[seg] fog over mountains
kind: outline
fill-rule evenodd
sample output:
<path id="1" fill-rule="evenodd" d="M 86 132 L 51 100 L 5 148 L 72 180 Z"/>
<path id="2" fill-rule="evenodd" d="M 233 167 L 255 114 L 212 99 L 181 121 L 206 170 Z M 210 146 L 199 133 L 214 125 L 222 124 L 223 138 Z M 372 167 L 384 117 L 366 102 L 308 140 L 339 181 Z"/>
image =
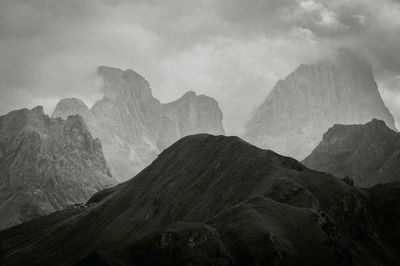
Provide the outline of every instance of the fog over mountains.
<path id="1" fill-rule="evenodd" d="M 82 116 L 94 136 L 98 137 L 102 142 L 105 155 L 115 178 L 120 181 L 124 181 L 132 177 L 145 167 L 151 163 L 162 150 L 184 136 L 197 133 L 224 134 L 222 122 L 223 115 L 216 102 L 213 98 L 202 95 L 197 95 L 192 91 L 186 93 L 179 99 L 171 103 L 163 104 L 153 96 L 148 82 L 141 76 L 132 70 L 123 70 L 102 66 L 97 69 L 104 82 L 104 97 L 93 105 L 90 110 L 80 99 L 64 99 L 60 101 L 53 112 L 52 117 L 60 117 L 65 118 L 72 114 L 78 114 Z"/>
<path id="2" fill-rule="evenodd" d="M 364 124 L 375 118 L 385 121 L 389 128 L 395 129 L 395 124 L 393 116 L 386 107 L 380 95 L 371 66 L 362 56 L 347 48 L 339 48 L 332 58 L 326 58 L 312 65 L 301 65 L 285 79 L 279 81 L 247 125 L 246 139 L 257 146 L 272 149 L 282 154 L 290 156 L 300 160 L 305 158 L 321 140 L 324 133 L 334 124 Z"/>
<path id="3" fill-rule="evenodd" d="M 0 266 L 11 266 L 288 266 L 400 266 L 400 103 L 400 0 L 184 0 L 57 0 L 0 0 Z"/>
<path id="4" fill-rule="evenodd" d="M 14 111 L 0 117 L 0 230 L 0 263 L 6 265 L 273 265 L 396 265 L 400 262 L 399 223 L 400 181 L 398 155 L 399 134 L 395 128 L 394 118 L 386 107 L 378 91 L 371 65 L 355 51 L 341 47 L 335 55 L 309 66 L 301 65 L 284 80 L 279 82 L 247 125 L 246 137 L 251 144 L 236 136 L 224 137 L 223 116 L 216 99 L 190 91 L 171 103 L 162 103 L 153 96 L 149 83 L 135 71 L 102 66 L 97 69 L 103 80 L 103 97 L 90 108 L 81 100 L 76 98 L 61 99 L 50 118 L 40 107 Z M 284 155 L 306 159 L 302 162 Z"/>

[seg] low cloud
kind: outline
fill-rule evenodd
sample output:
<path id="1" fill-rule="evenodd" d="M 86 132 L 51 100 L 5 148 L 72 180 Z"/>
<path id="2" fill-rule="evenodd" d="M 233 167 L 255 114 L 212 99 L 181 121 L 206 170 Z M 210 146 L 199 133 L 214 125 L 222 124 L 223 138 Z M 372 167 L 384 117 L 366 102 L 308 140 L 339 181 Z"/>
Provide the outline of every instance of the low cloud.
<path id="1" fill-rule="evenodd" d="M 69 0 L 54 1 L 46 0 L 4 0 L 0 4 L 0 114 L 14 109 L 42 104 L 49 113 L 60 98 L 72 96 L 82 98 L 90 105 L 101 96 L 100 90 L 101 82 L 95 72 L 98 65 L 106 65 L 134 69 L 148 79 L 155 95 L 164 102 L 175 99 L 189 89 L 214 97 L 218 100 L 225 115 L 224 122 L 229 134 L 238 134 L 242 132 L 244 123 L 273 87 L 277 80 L 282 79 L 302 63 L 312 63 L 340 46 L 350 46 L 365 54 L 373 63 L 378 82 L 386 103 L 398 118 L 400 113 L 397 99 L 400 92 L 399 83 L 389 81 L 396 80 L 400 75 L 400 2 L 393 0 L 232 0 L 183 1 L 179 0 L 161 1 L 119 0 L 89 1 Z"/>

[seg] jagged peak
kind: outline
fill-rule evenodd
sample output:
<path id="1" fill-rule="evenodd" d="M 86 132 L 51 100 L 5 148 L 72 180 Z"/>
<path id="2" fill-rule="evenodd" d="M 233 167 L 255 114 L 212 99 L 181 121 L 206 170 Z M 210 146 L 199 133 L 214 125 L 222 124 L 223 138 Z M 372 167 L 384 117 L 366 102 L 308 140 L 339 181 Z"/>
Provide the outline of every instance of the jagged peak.
<path id="1" fill-rule="evenodd" d="M 39 105 L 35 107 L 30 110 L 32 112 L 39 115 L 44 115 L 44 110 L 43 106 Z"/>
<path id="2" fill-rule="evenodd" d="M 218 107 L 218 102 L 212 97 L 202 94 L 198 95 L 195 91 L 189 90 L 179 98 L 176 100 L 165 104 L 168 105 L 173 105 L 179 103 L 191 101 L 196 100 L 206 101 L 210 101 L 215 102 Z"/>
<path id="3" fill-rule="evenodd" d="M 98 69 L 98 73 L 103 77 L 104 87 L 104 96 L 108 99 L 124 101 L 128 101 L 134 98 L 147 99 L 153 98 L 150 86 L 147 80 L 142 76 L 136 72 L 130 69 L 124 70 L 124 71 L 120 69 L 106 66 L 99 66 Z"/>
<path id="4" fill-rule="evenodd" d="M 135 80 L 140 80 L 148 84 L 147 80 L 141 75 L 135 71 L 131 69 L 122 70 L 122 69 L 114 67 L 104 66 L 105 65 L 97 67 L 98 72 L 106 78 L 113 76 L 115 78 L 119 78 L 127 82 L 129 82 Z"/>

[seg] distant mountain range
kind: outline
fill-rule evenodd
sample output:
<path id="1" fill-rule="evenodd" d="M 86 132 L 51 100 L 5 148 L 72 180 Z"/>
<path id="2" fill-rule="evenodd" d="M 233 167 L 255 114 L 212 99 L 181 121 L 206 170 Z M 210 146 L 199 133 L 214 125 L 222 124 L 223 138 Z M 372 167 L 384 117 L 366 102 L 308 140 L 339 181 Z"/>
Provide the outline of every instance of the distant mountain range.
<path id="1" fill-rule="evenodd" d="M 308 169 L 295 160 L 251 145 L 236 137 L 214 136 L 204 134 L 185 137 L 161 153 L 155 161 L 134 178 L 114 189 L 96 196 L 86 208 L 65 210 L 0 232 L 1 265 L 255 265 L 399 265 L 399 221 L 396 217 L 400 200 L 400 186 L 392 184 L 379 186 L 368 190 L 358 189 L 333 176 Z"/>
<path id="2" fill-rule="evenodd" d="M 96 192 L 117 183 L 112 177 L 103 155 L 102 146 L 98 139 L 93 139 L 82 118 L 78 116 L 69 116 L 66 120 L 50 118 L 43 113 L 43 108 L 39 106 L 31 110 L 25 109 L 14 111 L 0 117 L 0 230 L 55 211 L 61 210 L 70 205 L 85 202 Z"/>
<path id="3" fill-rule="evenodd" d="M 222 113 L 217 103 L 213 98 L 202 95 L 197 96 L 194 92 L 190 91 L 174 102 L 163 104 L 153 96 L 149 84 L 142 76 L 130 69 L 125 71 L 115 68 L 102 66 L 97 69 L 104 81 L 104 96 L 102 100 L 97 101 L 91 109 L 78 99 L 65 99 L 60 101 L 54 111 L 51 117 L 66 117 L 72 114 L 80 114 L 87 124 L 92 134 L 101 140 L 106 158 L 114 177 L 120 181 L 124 181 L 132 177 L 152 162 L 161 151 L 182 137 L 187 135 L 201 133 L 208 133 L 217 135 L 224 134 L 222 122 Z"/>
<path id="4" fill-rule="evenodd" d="M 339 49 L 335 55 L 309 66 L 303 65 L 277 85 L 247 125 L 246 139 L 257 145 L 303 159 L 302 163 L 269 150 L 259 148 L 237 137 L 225 137 L 222 122 L 223 116 L 215 99 L 189 91 L 175 101 L 163 104 L 153 96 L 148 82 L 136 72 L 103 66 L 97 70 L 104 82 L 104 97 L 90 108 L 78 98 L 61 99 L 51 117 L 44 114 L 42 107 L 14 111 L 0 117 L 0 231 L 0 248 L 0 265 L 255 265 L 400 265 L 400 134 L 395 129 L 394 120 L 381 99 L 370 65 L 358 55 L 347 49 Z"/>
<path id="5" fill-rule="evenodd" d="M 375 118 L 384 121 L 391 129 L 395 129 L 394 119 L 384 104 L 378 90 L 374 77 L 371 65 L 358 54 L 346 48 L 340 48 L 332 57 L 324 59 L 312 65 L 301 65 L 285 79 L 279 81 L 247 125 L 245 139 L 260 147 L 271 149 L 279 153 L 302 160 L 310 153 L 321 140 L 324 133 L 335 124 L 364 124 Z"/>
<path id="6" fill-rule="evenodd" d="M 385 122 L 375 119 L 364 125 L 335 125 L 331 128 L 323 135 L 323 139 L 308 157 L 303 162 L 306 166 L 319 171 L 327 172 L 339 177 L 349 177 L 354 181 L 355 185 L 365 187 L 383 183 L 394 182 L 400 182 L 400 133 L 394 131 L 386 126 Z"/>

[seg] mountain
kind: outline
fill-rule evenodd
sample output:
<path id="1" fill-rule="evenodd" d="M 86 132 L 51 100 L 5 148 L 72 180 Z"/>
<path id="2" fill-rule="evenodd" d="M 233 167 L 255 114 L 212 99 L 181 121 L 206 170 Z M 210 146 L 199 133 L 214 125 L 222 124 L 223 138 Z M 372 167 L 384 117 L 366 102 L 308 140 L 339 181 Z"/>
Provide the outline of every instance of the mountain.
<path id="1" fill-rule="evenodd" d="M 370 64 L 359 55 L 346 48 L 339 48 L 332 57 L 324 59 L 312 65 L 302 65 L 285 79 L 279 81 L 247 125 L 245 138 L 255 145 L 272 149 L 280 153 L 299 159 L 304 159 L 315 147 L 321 139 L 323 134 L 334 124 L 364 124 L 375 118 L 385 121 L 390 128 L 395 129 L 394 119 L 386 107 L 379 93 Z"/>
<path id="2" fill-rule="evenodd" d="M 303 162 L 306 166 L 319 171 L 330 173 L 339 177 L 343 177 L 347 176 L 353 179 L 357 186 L 367 187 L 381 183 L 396 182 L 400 182 L 400 134 L 387 127 L 385 122 L 375 119 L 368 123 L 363 125 L 335 125 L 324 134 L 321 142 Z"/>
<path id="3" fill-rule="evenodd" d="M 123 71 L 116 68 L 102 66 L 98 68 L 98 73 L 103 77 L 104 85 L 104 98 L 96 102 L 91 109 L 78 99 L 64 99 L 60 101 L 53 112 L 52 117 L 60 117 L 64 118 L 72 114 L 78 114 L 82 116 L 87 124 L 92 134 L 100 139 L 102 143 L 106 159 L 114 176 L 120 181 L 124 181 L 132 177 L 153 161 L 162 150 L 184 136 L 199 133 L 224 134 L 222 123 L 222 114 L 216 101 L 212 98 L 202 95 L 197 96 L 194 92 L 188 92 L 179 99 L 171 103 L 163 104 L 152 95 L 150 85 L 142 76 L 130 69 Z"/>
<path id="4" fill-rule="evenodd" d="M 0 229 L 6 228 L 37 217 L 62 209 L 71 204 L 86 202 L 95 192 L 116 184 L 111 175 L 104 158 L 101 144 L 98 139 L 93 139 L 81 117 L 77 116 L 69 116 L 66 120 L 50 118 L 43 113 L 43 108 L 39 106 L 31 110 L 25 109 L 14 111 L 0 117 Z"/>
<path id="5" fill-rule="evenodd" d="M 237 137 L 214 136 L 202 134 L 184 137 L 161 153 L 153 163 L 142 171 L 134 178 L 104 193 L 97 193 L 84 208 L 62 211 L 0 232 L 0 247 L 3 255 L 1 261 L 2 265 L 251 265 L 399 265 L 400 257 L 398 251 L 399 239 L 394 237 L 399 234 L 399 220 L 396 214 L 400 186 L 383 187 L 371 190 L 360 190 L 331 175 L 308 169 L 294 159 L 281 156 L 269 150 L 263 150 L 251 145 Z M 389 228 L 382 226 L 387 221 L 391 223 L 392 234 L 387 233 Z"/>

